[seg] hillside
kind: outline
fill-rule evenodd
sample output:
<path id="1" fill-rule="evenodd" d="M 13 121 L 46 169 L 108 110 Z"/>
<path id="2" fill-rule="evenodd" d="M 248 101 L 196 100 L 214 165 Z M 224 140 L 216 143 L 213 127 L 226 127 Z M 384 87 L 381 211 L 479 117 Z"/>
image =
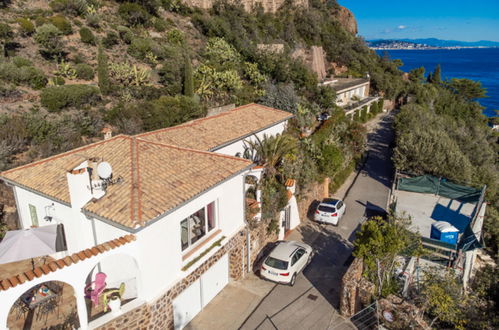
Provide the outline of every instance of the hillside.
<path id="1" fill-rule="evenodd" d="M 314 114 L 331 108 L 331 103 L 321 102 L 323 91 L 317 88 L 317 78 L 299 56 L 290 56 L 301 50 L 306 52 L 313 46 L 322 46 L 326 55 L 327 68 L 344 67 L 344 75 L 363 76 L 369 72 L 373 81 L 373 91 L 394 98 L 405 88 L 396 65 L 382 60 L 366 47 L 363 41 L 355 36 L 356 24 L 350 12 L 333 2 L 311 1 L 307 9 L 286 4 L 274 13 L 256 9 L 252 12 L 219 1 L 209 10 L 188 7 L 175 0 L 125 2 L 121 1 L 67 0 L 39 1 L 8 1 L 0 11 L 0 34 L 4 55 L 0 65 L 0 94 L 3 102 L 0 107 L 1 145 L 0 169 L 4 169 L 99 139 L 104 126 L 111 126 L 113 131 L 131 134 L 173 125 L 205 115 L 207 108 L 231 103 L 242 104 L 264 100 L 276 87 L 289 86 L 291 91 L 307 110 L 306 117 L 313 118 Z M 278 45 L 279 51 L 271 51 L 272 45 Z"/>

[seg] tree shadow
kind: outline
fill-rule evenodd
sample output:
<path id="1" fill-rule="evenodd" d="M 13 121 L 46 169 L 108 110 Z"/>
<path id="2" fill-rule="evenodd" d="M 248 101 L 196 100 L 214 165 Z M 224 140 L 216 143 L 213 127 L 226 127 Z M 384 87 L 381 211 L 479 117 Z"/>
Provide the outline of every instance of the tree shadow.
<path id="1" fill-rule="evenodd" d="M 307 211 L 307 217 L 308 219 L 313 221 L 314 219 L 314 214 L 317 208 L 321 201 L 317 200 L 314 200 L 310 205 Z"/>
<path id="2" fill-rule="evenodd" d="M 342 278 L 348 267 L 349 261 L 353 248 L 352 244 L 333 231 L 331 226 L 327 225 L 323 225 L 318 229 L 311 225 L 300 227 L 300 231 L 304 242 L 310 245 L 314 248 L 315 254 L 310 265 L 302 272 L 306 278 L 334 308 L 338 309 L 339 305 L 341 282 Z"/>
<path id="3" fill-rule="evenodd" d="M 264 260 L 270 253 L 275 246 L 279 244 L 280 240 L 275 242 L 270 242 L 265 245 L 259 252 L 255 259 L 255 260 L 252 265 L 252 271 L 255 275 L 260 276 L 260 271 L 262 264 Z"/>

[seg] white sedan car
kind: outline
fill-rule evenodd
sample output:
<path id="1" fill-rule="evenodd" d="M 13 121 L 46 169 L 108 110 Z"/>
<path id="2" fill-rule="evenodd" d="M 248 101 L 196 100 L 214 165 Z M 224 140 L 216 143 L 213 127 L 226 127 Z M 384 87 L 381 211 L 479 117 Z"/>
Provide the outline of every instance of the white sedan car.
<path id="1" fill-rule="evenodd" d="M 341 218 L 345 213 L 346 209 L 346 205 L 342 201 L 338 199 L 328 198 L 324 198 L 317 208 L 314 215 L 314 220 L 318 222 L 327 223 L 332 224 L 336 226 Z"/>
<path id="2" fill-rule="evenodd" d="M 303 270 L 311 261 L 313 254 L 313 249 L 308 245 L 304 243 L 293 241 L 282 241 L 276 246 L 274 248 L 264 261 L 261 267 L 260 272 L 261 277 L 274 282 L 285 284 L 294 285 L 296 280 L 297 274 Z"/>

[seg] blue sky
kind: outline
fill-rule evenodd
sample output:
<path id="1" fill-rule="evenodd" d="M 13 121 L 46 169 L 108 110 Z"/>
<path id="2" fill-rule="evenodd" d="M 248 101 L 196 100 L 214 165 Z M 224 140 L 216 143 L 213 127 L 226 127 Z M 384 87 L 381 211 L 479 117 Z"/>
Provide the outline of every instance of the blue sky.
<path id="1" fill-rule="evenodd" d="M 486 40 L 499 41 L 499 0 L 409 0 L 338 0 L 339 3 L 352 11 L 358 23 L 360 35 L 367 39 L 427 38 L 432 37 L 442 39 L 468 41 Z"/>

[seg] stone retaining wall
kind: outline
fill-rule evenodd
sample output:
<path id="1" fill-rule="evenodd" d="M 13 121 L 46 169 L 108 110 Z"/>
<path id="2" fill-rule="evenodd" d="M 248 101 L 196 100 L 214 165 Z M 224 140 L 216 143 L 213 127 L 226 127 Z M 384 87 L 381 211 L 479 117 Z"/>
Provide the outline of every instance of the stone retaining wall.
<path id="1" fill-rule="evenodd" d="M 374 285 L 362 276 L 363 268 L 363 264 L 362 259 L 355 258 L 344 275 L 342 279 L 340 294 L 340 314 L 345 317 L 350 317 L 357 313 L 364 307 L 371 303 L 371 301 L 374 291 Z"/>

